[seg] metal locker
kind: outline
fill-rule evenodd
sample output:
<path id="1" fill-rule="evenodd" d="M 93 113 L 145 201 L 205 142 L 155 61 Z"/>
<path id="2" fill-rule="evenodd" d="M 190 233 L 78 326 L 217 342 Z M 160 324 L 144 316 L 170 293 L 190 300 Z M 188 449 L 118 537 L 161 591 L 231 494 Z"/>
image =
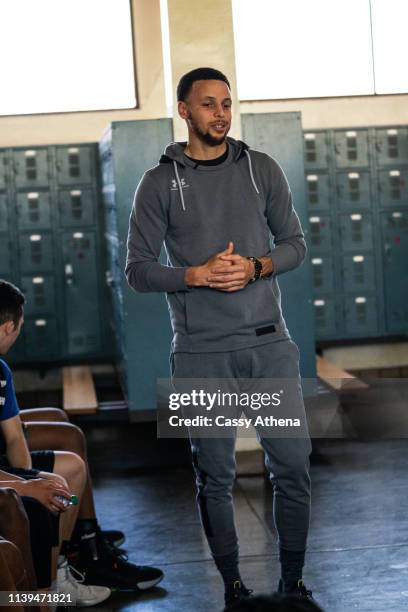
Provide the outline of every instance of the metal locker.
<path id="1" fill-rule="evenodd" d="M 388 170 L 383 170 L 379 172 L 379 181 L 378 186 L 381 206 L 389 207 L 388 206 L 408 205 L 408 169 L 392 169 Z"/>
<path id="2" fill-rule="evenodd" d="M 52 271 L 54 263 L 53 258 L 53 252 L 52 237 L 50 233 L 22 233 L 19 238 L 20 262 L 21 272 L 25 274 L 33 272 Z"/>
<path id="3" fill-rule="evenodd" d="M 347 334 L 355 336 L 368 336 L 375 335 L 378 331 L 378 323 L 377 316 L 378 308 L 376 296 L 358 295 L 347 295 L 345 298 L 345 325 Z"/>
<path id="4" fill-rule="evenodd" d="M 62 236 L 62 245 L 65 270 L 65 280 L 66 330 L 68 342 L 68 351 L 70 355 L 92 353 L 100 350 L 100 312 L 97 298 L 98 292 L 97 272 L 95 248 L 95 236 L 93 232 L 75 231 L 77 232 L 65 232 Z"/>
<path id="5" fill-rule="evenodd" d="M 385 308 L 386 326 L 388 333 L 408 333 L 408 275 L 407 271 L 408 253 L 408 210 L 381 213 L 382 239 L 384 252 L 383 261 L 383 274 L 385 290 Z"/>
<path id="6" fill-rule="evenodd" d="M 361 167 L 367 166 L 369 161 L 368 156 L 368 130 L 337 130 L 334 132 L 335 146 L 336 166 L 340 168 L 363 166 Z"/>
<path id="7" fill-rule="evenodd" d="M 6 194 L 4 194 L 0 193 L 0 232 L 7 232 L 8 230 L 8 199 Z"/>
<path id="8" fill-rule="evenodd" d="M 343 286 L 345 291 L 374 291 L 376 288 L 376 276 L 374 256 L 371 254 L 349 254 L 342 256 L 342 274 Z"/>
<path id="9" fill-rule="evenodd" d="M 365 171 L 361 172 L 353 171 L 347 172 L 338 172 L 336 178 L 336 186 L 337 198 L 340 208 L 354 207 L 371 208 L 370 177 L 369 172 Z"/>
<path id="10" fill-rule="evenodd" d="M 341 246 L 343 251 L 352 251 L 356 252 L 360 250 L 372 250 L 373 246 L 373 237 L 372 218 L 370 213 L 362 213 L 353 213 L 340 215 Z"/>
<path id="11" fill-rule="evenodd" d="M 405 127 L 399 128 L 377 128 L 375 134 L 375 140 L 377 160 L 377 166 L 387 166 L 397 164 L 408 164 L 408 129 Z"/>
<path id="12" fill-rule="evenodd" d="M 93 178 L 94 157 L 93 156 L 93 147 L 80 145 L 82 146 L 65 146 L 56 148 L 57 182 L 61 185 L 70 185 L 75 186 L 80 184 L 91 183 Z"/>
<path id="13" fill-rule="evenodd" d="M 90 225 L 94 225 L 94 212 L 96 195 L 92 189 L 88 188 L 83 189 L 77 188 L 75 189 L 59 191 L 58 197 L 59 207 L 60 226 L 65 228 Z"/>
<path id="14" fill-rule="evenodd" d="M 322 168 L 323 169 L 328 167 L 329 157 L 329 149 L 327 132 L 304 132 L 304 152 L 305 170 Z"/>
<path id="15" fill-rule="evenodd" d="M 10 247 L 9 243 L 8 234 L 0 234 L 0 277 L 7 277 L 11 274 L 10 256 Z"/>
<path id="16" fill-rule="evenodd" d="M 33 191 L 29 192 L 19 192 L 16 194 L 17 204 L 18 228 L 24 230 L 35 230 L 36 228 L 47 229 L 51 228 L 50 200 L 50 196 L 49 192 L 42 191 Z"/>
<path id="17" fill-rule="evenodd" d="M 39 276 L 23 276 L 21 279 L 22 290 L 26 298 L 25 312 L 27 316 L 34 315 L 32 316 L 55 313 L 55 309 L 56 305 L 55 300 L 55 296 L 54 277 L 49 275 Z"/>
<path id="18" fill-rule="evenodd" d="M 335 338 L 337 334 L 336 325 L 336 316 L 335 299 L 331 296 L 329 297 L 322 297 L 316 298 L 313 302 L 315 315 L 316 339 Z"/>
<path id="19" fill-rule="evenodd" d="M 314 174 L 306 174 L 306 195 L 309 212 L 313 211 L 315 209 L 320 209 L 325 210 L 330 209 L 331 199 L 330 190 L 329 175 L 327 174 L 318 173 Z"/>
<path id="20" fill-rule="evenodd" d="M 331 251 L 332 245 L 331 220 L 328 214 L 324 215 L 317 215 L 309 217 L 310 229 L 310 246 L 312 253 L 315 253 L 323 251 Z"/>
<path id="21" fill-rule="evenodd" d="M 312 283 L 315 294 L 330 292 L 334 291 L 334 274 L 332 257 L 323 255 L 325 256 L 313 257 L 311 258 L 312 270 Z"/>
<path id="22" fill-rule="evenodd" d="M 40 359 L 49 360 L 60 353 L 60 344 L 57 325 L 55 318 L 44 316 L 42 317 L 25 319 L 24 329 L 25 351 L 27 361 L 36 361 Z"/>
<path id="23" fill-rule="evenodd" d="M 5 151 L 0 151 L 0 189 L 4 191 L 7 187 L 7 165 L 8 159 Z"/>
<path id="24" fill-rule="evenodd" d="M 27 149 L 23 150 L 17 149 L 13 151 L 13 165 L 15 177 L 15 184 L 18 189 L 25 188 L 48 187 L 50 177 L 49 174 L 49 161 L 47 148 L 36 148 L 34 149 Z"/>

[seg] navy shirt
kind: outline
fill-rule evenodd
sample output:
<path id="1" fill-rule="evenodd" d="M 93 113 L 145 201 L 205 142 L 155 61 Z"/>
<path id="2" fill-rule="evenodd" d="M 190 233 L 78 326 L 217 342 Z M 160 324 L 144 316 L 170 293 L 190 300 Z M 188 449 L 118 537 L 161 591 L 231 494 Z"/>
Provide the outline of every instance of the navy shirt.
<path id="1" fill-rule="evenodd" d="M 0 359 L 0 421 L 4 421 L 13 417 L 19 413 L 19 408 L 14 388 L 11 370 L 4 360 Z"/>

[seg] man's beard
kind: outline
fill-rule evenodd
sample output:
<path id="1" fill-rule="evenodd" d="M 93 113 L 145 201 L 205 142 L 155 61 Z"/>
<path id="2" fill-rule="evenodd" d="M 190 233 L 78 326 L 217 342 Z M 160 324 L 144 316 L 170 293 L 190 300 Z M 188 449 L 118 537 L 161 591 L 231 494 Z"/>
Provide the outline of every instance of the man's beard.
<path id="1" fill-rule="evenodd" d="M 209 146 L 213 147 L 218 146 L 226 141 L 227 133 L 228 135 L 229 128 L 227 128 L 223 136 L 217 137 L 213 136 L 208 132 L 203 132 L 199 127 L 189 112 L 188 119 L 191 127 L 195 135 L 203 142 Z"/>

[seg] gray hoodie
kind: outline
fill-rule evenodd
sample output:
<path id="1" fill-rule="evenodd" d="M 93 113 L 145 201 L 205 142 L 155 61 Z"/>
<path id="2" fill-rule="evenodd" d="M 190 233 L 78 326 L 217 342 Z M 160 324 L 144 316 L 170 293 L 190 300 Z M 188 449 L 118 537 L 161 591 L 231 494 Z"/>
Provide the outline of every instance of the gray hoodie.
<path id="1" fill-rule="evenodd" d="M 173 143 L 168 146 L 158 165 L 145 173 L 136 190 L 129 226 L 126 274 L 129 285 L 139 292 L 166 292 L 173 332 L 172 350 L 186 352 L 230 351 L 272 342 L 289 336 L 281 310 L 281 301 L 277 275 L 295 268 L 305 259 L 306 247 L 300 222 L 292 204 L 292 198 L 286 177 L 277 162 L 266 154 L 250 150 L 245 143 L 228 138 L 229 152 L 225 161 L 218 165 L 198 165 L 183 154 L 185 143 Z M 229 293 L 206 287 L 188 288 L 184 279 L 186 268 L 203 264 L 216 253 L 226 249 L 230 240 L 234 243 L 234 252 L 244 256 L 271 256 L 275 272 L 270 277 L 251 282 L 242 290 Z M 167 266 L 158 262 L 163 242 L 167 253 Z"/>

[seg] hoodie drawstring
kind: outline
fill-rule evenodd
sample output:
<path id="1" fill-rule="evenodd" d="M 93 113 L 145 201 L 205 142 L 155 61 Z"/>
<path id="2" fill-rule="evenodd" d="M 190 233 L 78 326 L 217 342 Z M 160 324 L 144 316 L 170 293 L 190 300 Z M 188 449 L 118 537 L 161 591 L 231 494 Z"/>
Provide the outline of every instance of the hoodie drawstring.
<path id="1" fill-rule="evenodd" d="M 178 186 L 181 202 L 183 210 L 184 211 L 186 210 L 185 205 L 184 198 L 181 181 L 180 180 L 177 167 L 177 163 L 174 159 L 173 161 L 173 165 L 176 179 Z"/>
<path id="2" fill-rule="evenodd" d="M 249 169 L 251 180 L 257 194 L 259 195 L 260 192 L 259 191 L 254 178 L 253 174 L 251 158 L 249 153 L 248 150 L 245 150 L 245 153 L 247 157 L 249 168 Z"/>

